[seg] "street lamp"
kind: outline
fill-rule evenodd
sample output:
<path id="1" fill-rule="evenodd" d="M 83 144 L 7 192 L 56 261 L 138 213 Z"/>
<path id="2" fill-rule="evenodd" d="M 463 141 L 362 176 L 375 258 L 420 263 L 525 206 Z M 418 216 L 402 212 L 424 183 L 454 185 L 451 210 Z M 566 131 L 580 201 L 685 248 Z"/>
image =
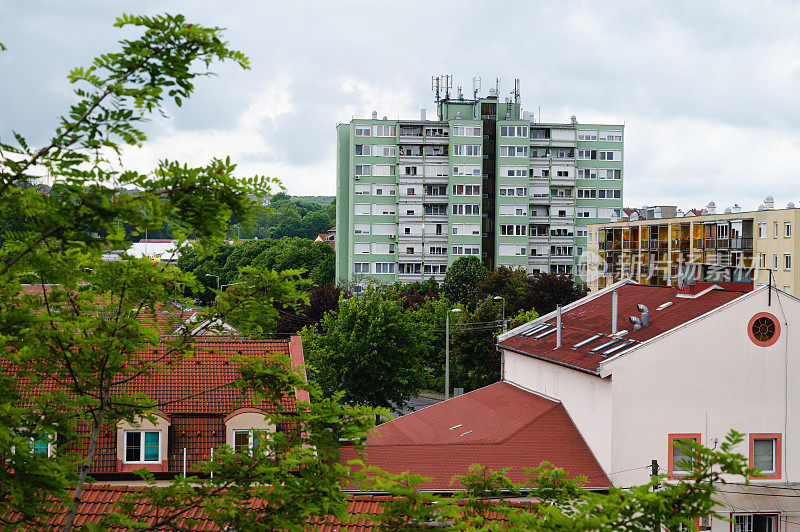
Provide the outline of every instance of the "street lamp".
<path id="1" fill-rule="evenodd" d="M 449 345 L 449 336 L 450 322 L 449 317 L 451 312 L 461 312 L 461 309 L 457 308 L 454 308 L 447 311 L 446 316 L 446 350 L 445 365 L 446 363 L 445 372 L 445 400 L 449 400 L 449 392 L 450 388 L 449 384 L 450 368 Z"/>
<path id="2" fill-rule="evenodd" d="M 209 274 L 205 274 L 205 277 L 212 277 L 216 278 L 217 289 L 219 292 L 220 288 L 220 277 L 219 275 Z"/>
<path id="3" fill-rule="evenodd" d="M 220 289 L 223 290 L 224 290 L 224 288 L 235 285 L 242 284 L 239 282 L 235 282 L 237 283 L 231 283 L 222 285 Z"/>
<path id="4" fill-rule="evenodd" d="M 505 317 L 505 298 L 502 296 L 494 296 L 493 300 L 498 301 L 502 300 L 502 316 L 503 328 L 503 332 L 504 334 L 507 330 L 507 325 Z"/>

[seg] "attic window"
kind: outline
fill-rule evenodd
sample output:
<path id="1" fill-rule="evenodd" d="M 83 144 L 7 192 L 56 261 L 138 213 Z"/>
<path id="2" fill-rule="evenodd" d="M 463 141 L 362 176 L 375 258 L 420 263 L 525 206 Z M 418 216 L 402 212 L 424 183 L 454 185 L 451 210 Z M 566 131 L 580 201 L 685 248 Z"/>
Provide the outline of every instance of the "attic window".
<path id="1" fill-rule="evenodd" d="M 590 350 L 590 353 L 596 353 L 602 351 L 607 348 L 614 346 L 624 341 L 624 340 L 620 338 L 616 338 L 612 340 L 604 343 Z"/>
<path id="2" fill-rule="evenodd" d="M 582 347 L 599 339 L 604 337 L 606 335 L 602 334 L 597 334 L 593 336 L 578 343 L 573 346 L 573 349 L 576 349 Z"/>
<path id="3" fill-rule="evenodd" d="M 604 352 L 603 355 L 607 356 L 614 354 L 623 350 L 631 346 L 637 342 L 634 340 L 629 340 L 621 344 L 616 346 Z"/>
<path id="4" fill-rule="evenodd" d="M 470 430 L 460 434 L 460 437 L 462 437 L 475 431 L 471 430 Z"/>
<path id="5" fill-rule="evenodd" d="M 674 304 L 670 301 L 662 304 L 657 307 L 656 310 L 662 310 Z"/>

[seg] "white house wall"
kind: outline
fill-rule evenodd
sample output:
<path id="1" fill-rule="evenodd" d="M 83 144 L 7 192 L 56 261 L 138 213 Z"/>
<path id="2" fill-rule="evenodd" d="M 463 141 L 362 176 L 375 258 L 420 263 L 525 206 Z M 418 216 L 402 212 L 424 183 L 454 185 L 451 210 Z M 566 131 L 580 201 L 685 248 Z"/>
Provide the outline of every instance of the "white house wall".
<path id="1" fill-rule="evenodd" d="M 504 365 L 503 379 L 528 389 L 559 399 L 564 405 L 600 464 L 607 473 L 611 471 L 612 458 L 611 433 L 611 378 L 604 379 L 503 349 Z"/>
<path id="2" fill-rule="evenodd" d="M 714 437 L 722 440 L 730 428 L 746 433 L 779 433 L 783 435 L 782 478 L 771 482 L 800 482 L 800 446 L 793 441 L 800 436 L 800 339 L 791 324 L 800 322 L 800 301 L 773 291 L 771 306 L 767 307 L 767 291 L 762 289 L 686 326 L 680 327 L 651 342 L 604 364 L 613 375 L 612 403 L 613 407 L 611 462 L 607 470 L 617 486 L 631 486 L 647 482 L 649 475 L 648 465 L 656 458 L 666 471 L 668 459 L 668 433 L 700 433 L 704 445 L 713 446 Z M 758 347 L 749 339 L 747 331 L 749 321 L 756 312 L 771 312 L 782 322 L 779 340 L 771 347 Z M 585 421 L 590 412 L 585 405 L 561 397 L 580 429 L 589 428 L 594 434 L 598 423 Z M 745 441 L 737 450 L 748 457 L 749 445 L 746 435 Z M 518 374 L 530 375 L 531 371 L 516 370 Z M 786 393 L 786 367 L 790 390 Z M 657 311 L 650 318 L 657 324 Z"/>

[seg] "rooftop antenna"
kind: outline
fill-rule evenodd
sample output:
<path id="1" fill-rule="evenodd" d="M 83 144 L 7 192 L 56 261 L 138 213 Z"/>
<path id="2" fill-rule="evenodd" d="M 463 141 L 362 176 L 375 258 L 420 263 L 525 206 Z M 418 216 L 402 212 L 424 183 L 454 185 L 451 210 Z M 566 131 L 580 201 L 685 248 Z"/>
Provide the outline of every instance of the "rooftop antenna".
<path id="1" fill-rule="evenodd" d="M 432 76 L 432 87 L 431 85 L 432 90 L 435 94 L 435 100 L 437 103 L 441 100 L 440 96 L 441 86 L 441 78 L 438 76 Z"/>
<path id="2" fill-rule="evenodd" d="M 452 87 L 452 76 L 453 75 L 449 74 L 442 75 L 443 83 L 443 89 L 445 94 L 445 98 L 448 99 L 450 98 L 450 90 Z"/>
<path id="3" fill-rule="evenodd" d="M 477 100 L 478 94 L 481 88 L 481 78 L 479 77 L 473 77 L 473 91 L 474 99 Z"/>
<path id="4" fill-rule="evenodd" d="M 520 103 L 520 82 L 519 78 L 515 78 L 514 81 L 514 89 L 513 93 L 514 99 L 514 103 Z"/>
<path id="5" fill-rule="evenodd" d="M 495 93 L 499 96 L 499 93 L 500 79 L 498 76 L 496 79 Z"/>
<path id="6" fill-rule="evenodd" d="M 462 86 L 460 85 L 458 86 L 457 87 L 457 97 L 459 100 L 463 100 L 463 95 Z"/>

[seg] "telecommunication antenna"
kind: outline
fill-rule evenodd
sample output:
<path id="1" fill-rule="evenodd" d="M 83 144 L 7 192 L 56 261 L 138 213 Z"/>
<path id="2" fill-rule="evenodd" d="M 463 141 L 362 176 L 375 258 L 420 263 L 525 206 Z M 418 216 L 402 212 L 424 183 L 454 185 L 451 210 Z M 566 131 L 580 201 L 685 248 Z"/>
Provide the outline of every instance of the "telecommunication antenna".
<path id="1" fill-rule="evenodd" d="M 439 76 L 432 76 L 432 84 L 431 86 L 432 90 L 435 94 L 435 100 L 437 103 L 441 100 L 440 96 L 441 84 L 441 80 Z"/>
<path id="2" fill-rule="evenodd" d="M 515 78 L 514 81 L 514 89 L 513 93 L 514 99 L 514 103 L 520 103 L 520 82 L 519 78 Z"/>
<path id="3" fill-rule="evenodd" d="M 475 100 L 477 100 L 478 94 L 481 88 L 481 78 L 479 77 L 473 77 L 473 96 Z"/>
<path id="4" fill-rule="evenodd" d="M 444 87 L 443 87 L 446 99 L 450 99 L 450 90 L 452 87 L 452 81 L 453 75 L 449 74 L 442 75 L 443 83 Z"/>
<path id="5" fill-rule="evenodd" d="M 499 94 L 500 79 L 498 76 L 496 79 L 495 94 L 497 94 L 499 98 Z"/>

